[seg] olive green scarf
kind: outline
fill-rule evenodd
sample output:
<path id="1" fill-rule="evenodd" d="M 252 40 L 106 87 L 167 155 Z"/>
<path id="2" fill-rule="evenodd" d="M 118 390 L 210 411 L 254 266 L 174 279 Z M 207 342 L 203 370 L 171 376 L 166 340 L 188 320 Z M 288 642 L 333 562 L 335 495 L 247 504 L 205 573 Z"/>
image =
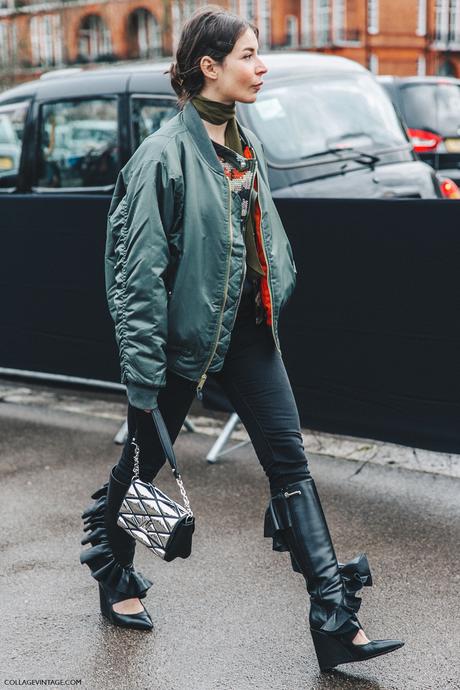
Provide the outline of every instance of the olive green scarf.
<path id="1" fill-rule="evenodd" d="M 225 145 L 243 156 L 243 149 L 237 126 L 236 116 L 236 109 L 235 102 L 230 105 L 208 99 L 208 98 L 198 95 L 193 98 L 192 102 L 202 118 L 213 124 L 222 124 L 227 120 L 227 126 L 225 130 Z"/>
<path id="2" fill-rule="evenodd" d="M 201 95 L 198 95 L 191 99 L 194 106 L 202 118 L 213 124 L 221 124 L 227 121 L 227 125 L 225 131 L 225 145 L 242 156 L 244 156 L 243 147 L 237 127 L 236 110 L 235 102 L 230 105 L 211 100 Z M 253 278 L 265 275 L 258 257 L 256 245 L 254 229 L 254 210 L 252 207 L 247 217 L 245 237 L 246 251 L 247 274 L 249 278 Z"/>

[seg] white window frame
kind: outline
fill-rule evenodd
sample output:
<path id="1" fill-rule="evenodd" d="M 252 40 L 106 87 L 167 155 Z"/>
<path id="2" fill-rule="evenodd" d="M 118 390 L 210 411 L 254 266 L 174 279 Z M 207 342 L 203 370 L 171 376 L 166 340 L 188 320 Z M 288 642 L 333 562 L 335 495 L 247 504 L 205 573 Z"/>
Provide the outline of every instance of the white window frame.
<path id="1" fill-rule="evenodd" d="M 32 64 L 46 66 L 63 64 L 61 26 L 61 19 L 59 14 L 44 14 L 31 17 L 30 24 L 30 35 Z"/>
<path id="2" fill-rule="evenodd" d="M 32 64 L 36 65 L 40 63 L 40 46 L 39 23 L 39 16 L 32 16 L 30 22 L 30 30 L 31 52 Z"/>
<path id="3" fill-rule="evenodd" d="M 83 41 L 79 40 L 79 52 L 90 60 L 96 60 L 99 56 L 112 52 L 112 46 L 110 30 L 100 15 L 94 13 L 82 18 L 82 21 L 88 22 L 88 28 L 83 29 L 80 24 L 79 33 L 82 39 L 85 35 L 87 39 L 85 49 L 88 48 L 87 52 L 82 52 Z"/>
<path id="4" fill-rule="evenodd" d="M 435 0 L 435 45 L 443 45 L 447 44 L 449 28 L 449 0 Z"/>
<path id="5" fill-rule="evenodd" d="M 182 22 L 186 21 L 193 13 L 197 7 L 197 2 L 194 0 L 182 0 Z"/>
<path id="6" fill-rule="evenodd" d="M 269 50 L 271 47 L 272 38 L 271 31 L 271 0 L 259 0 L 259 15 L 258 19 L 259 35 L 259 46 L 260 50 Z"/>
<path id="7" fill-rule="evenodd" d="M 379 71 L 379 60 L 378 55 L 374 54 L 376 53 L 371 53 L 369 56 L 369 63 L 368 67 L 372 74 L 378 75 Z"/>
<path id="8" fill-rule="evenodd" d="M 10 35 L 10 23 L 0 23 L 0 65 L 4 66 L 8 65 L 11 61 L 10 46 L 11 46 Z"/>
<path id="9" fill-rule="evenodd" d="M 367 29 L 368 33 L 374 35 L 379 33 L 379 0 L 367 0 L 367 8 L 368 18 L 367 16 L 368 25 Z"/>
<path id="10" fill-rule="evenodd" d="M 136 36 L 138 45 L 140 59 L 146 59 L 156 57 L 160 57 L 162 53 L 161 30 L 155 15 L 145 7 L 141 7 L 133 11 L 131 17 L 136 20 L 132 22 L 136 28 L 137 34 Z"/>
<path id="11" fill-rule="evenodd" d="M 426 74 L 426 59 L 425 55 L 419 55 L 417 59 L 417 76 L 425 76 Z"/>
<path id="12" fill-rule="evenodd" d="M 288 14 L 285 18 L 286 26 L 286 44 L 288 47 L 297 48 L 298 46 L 298 20 L 297 16 Z"/>
<path id="13" fill-rule="evenodd" d="M 315 43 L 318 48 L 329 44 L 331 32 L 330 33 L 331 23 L 331 0 L 315 0 Z"/>
<path id="14" fill-rule="evenodd" d="M 460 42 L 460 0 L 450 0 L 449 7 L 449 43 L 455 45 L 450 47 L 457 47 Z"/>
<path id="15" fill-rule="evenodd" d="M 346 18 L 346 4 L 347 0 L 333 0 L 332 23 L 332 33 L 334 42 L 339 43 L 345 42 Z"/>
<path id="16" fill-rule="evenodd" d="M 427 32 L 427 0 L 418 0 L 417 15 L 417 22 L 416 35 L 421 36 L 425 36 Z"/>
<path id="17" fill-rule="evenodd" d="M 177 49 L 180 36 L 181 26 L 181 15 L 180 8 L 178 0 L 172 0 L 170 4 L 171 18 L 171 23 L 172 51 L 174 55 Z"/>
<path id="18" fill-rule="evenodd" d="M 312 4 L 313 0 L 301 0 L 300 11 L 300 21 L 301 25 L 300 42 L 302 47 L 313 47 L 313 9 Z"/>
<path id="19" fill-rule="evenodd" d="M 254 24 L 257 22 L 257 0 L 246 0 L 244 5 L 246 5 L 244 18 Z"/>

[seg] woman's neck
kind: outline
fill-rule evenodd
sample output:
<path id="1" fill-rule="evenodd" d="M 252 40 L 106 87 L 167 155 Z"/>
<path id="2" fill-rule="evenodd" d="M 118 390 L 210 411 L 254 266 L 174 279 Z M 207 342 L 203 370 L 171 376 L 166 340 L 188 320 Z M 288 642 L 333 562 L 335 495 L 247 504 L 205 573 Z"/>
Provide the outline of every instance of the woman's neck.
<path id="1" fill-rule="evenodd" d="M 225 133 L 227 125 L 227 121 L 218 124 L 210 122 L 202 117 L 203 123 L 211 139 L 225 146 Z M 230 102 L 225 100 L 220 93 L 208 85 L 205 85 L 198 96 L 200 96 L 216 103 L 222 103 L 222 105 L 227 107 L 232 106 L 234 107 L 235 101 Z"/>
<path id="2" fill-rule="evenodd" d="M 202 121 L 211 139 L 220 144 L 225 145 L 225 131 L 227 126 L 227 122 L 222 123 L 217 125 L 209 122 L 203 119 Z"/>

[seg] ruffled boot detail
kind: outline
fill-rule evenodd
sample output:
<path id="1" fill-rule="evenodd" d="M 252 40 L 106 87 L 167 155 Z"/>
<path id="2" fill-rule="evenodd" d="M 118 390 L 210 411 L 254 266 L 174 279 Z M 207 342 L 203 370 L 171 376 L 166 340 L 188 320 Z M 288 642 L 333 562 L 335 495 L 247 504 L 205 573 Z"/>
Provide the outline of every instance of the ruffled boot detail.
<path id="1" fill-rule="evenodd" d="M 92 576 L 100 583 L 114 592 L 118 601 L 129 598 L 144 598 L 153 583 L 134 568 L 133 561 L 135 550 L 135 540 L 123 530 L 116 525 L 116 516 L 122 501 L 124 493 L 120 489 L 120 482 L 114 478 L 112 469 L 110 481 L 114 487 L 113 494 L 120 494 L 108 504 L 109 481 L 93 493 L 91 497 L 95 500 L 94 504 L 83 512 L 84 530 L 89 534 L 80 541 L 82 545 L 91 544 L 91 548 L 80 551 L 80 562 L 89 566 Z"/>
<path id="2" fill-rule="evenodd" d="M 293 570 L 303 575 L 310 598 L 309 623 L 320 667 L 324 670 L 349 661 L 359 661 L 392 651 L 404 644 L 398 640 L 380 640 L 357 646 L 351 642 L 362 627 L 356 615 L 361 605 L 361 599 L 355 595 L 364 586 L 372 586 L 372 577 L 366 555 L 362 552 L 346 564 L 338 563 L 314 480 L 310 478 L 290 484 L 272 496 L 265 514 L 264 536 L 273 538 L 273 551 L 289 551 Z"/>

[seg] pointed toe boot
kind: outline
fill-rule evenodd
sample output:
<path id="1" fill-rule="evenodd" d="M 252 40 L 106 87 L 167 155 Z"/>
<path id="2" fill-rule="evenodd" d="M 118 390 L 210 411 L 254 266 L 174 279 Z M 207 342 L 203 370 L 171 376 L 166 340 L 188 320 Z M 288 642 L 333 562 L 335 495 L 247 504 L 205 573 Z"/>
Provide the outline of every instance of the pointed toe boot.
<path id="1" fill-rule="evenodd" d="M 353 639 L 362 627 L 356 615 L 360 607 L 361 599 L 355 595 L 362 587 L 372 585 L 372 577 L 366 555 L 362 553 L 346 564 L 338 563 L 315 484 L 312 477 L 289 485 L 272 496 L 265 517 L 264 536 L 273 538 L 273 549 L 279 551 L 290 551 L 292 568 L 304 576 L 310 599 L 309 623 L 320 670 L 328 670 L 340 664 L 361 661 L 392 652 L 404 645 L 401 640 L 377 640 L 361 645 L 353 643 Z"/>
<path id="2" fill-rule="evenodd" d="M 82 545 L 91 544 L 91 548 L 81 551 L 80 562 L 88 564 L 92 575 L 99 583 L 101 613 L 114 624 L 141 629 L 153 629 L 152 619 L 144 606 L 144 612 L 130 615 L 120 614 L 113 610 L 112 604 L 131 598 L 145 598 L 147 591 L 152 585 L 151 581 L 134 568 L 133 561 L 135 550 L 135 539 L 116 524 L 118 512 L 129 485 L 120 482 L 115 476 L 113 467 L 108 481 L 91 496 L 96 499 L 94 504 L 83 513 L 84 531 L 89 534 L 81 541 Z"/>
<path id="3" fill-rule="evenodd" d="M 147 631 L 153 629 L 153 623 L 150 615 L 145 607 L 143 611 L 133 614 L 123 614 L 118 612 L 113 609 L 113 604 L 125 599 L 126 597 L 121 598 L 101 583 L 99 583 L 100 607 L 102 615 L 115 625 L 122 627 L 130 628 Z"/>

